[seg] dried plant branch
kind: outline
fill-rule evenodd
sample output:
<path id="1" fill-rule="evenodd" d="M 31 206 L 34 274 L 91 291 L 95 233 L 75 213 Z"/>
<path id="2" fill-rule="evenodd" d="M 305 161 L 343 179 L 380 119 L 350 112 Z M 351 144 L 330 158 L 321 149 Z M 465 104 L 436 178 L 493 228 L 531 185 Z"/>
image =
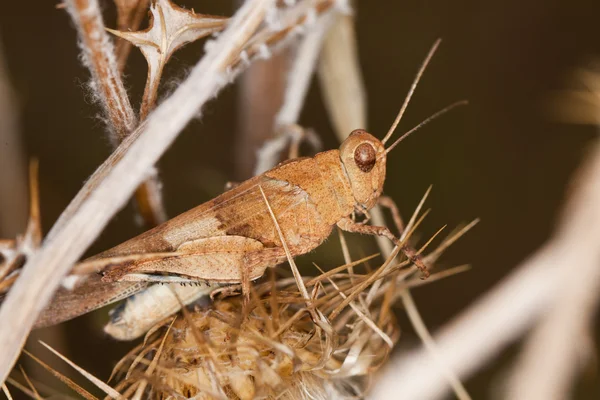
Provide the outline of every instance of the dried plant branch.
<path id="1" fill-rule="evenodd" d="M 342 142 L 352 130 L 366 127 L 367 115 L 366 109 L 367 99 L 361 74 L 354 23 L 354 17 L 350 15 L 340 15 L 330 30 L 325 40 L 322 53 L 319 60 L 318 75 L 320 80 L 325 106 L 326 106 L 339 141 Z M 343 102 L 343 106 L 336 105 L 339 102 Z"/>
<path id="2" fill-rule="evenodd" d="M 295 52 L 293 62 L 287 75 L 283 102 L 275 118 L 273 130 L 277 133 L 276 137 L 265 142 L 258 152 L 257 163 L 253 173 L 257 175 L 266 171 L 278 163 L 281 157 L 280 153 L 290 142 L 299 141 L 298 137 L 302 130 L 297 124 L 317 63 L 322 44 L 336 14 L 328 10 L 315 22 L 310 31 L 301 42 Z"/>
<path id="3" fill-rule="evenodd" d="M 273 4 L 273 0 L 248 0 L 238 11 L 227 28 L 172 96 L 160 105 L 137 130 L 132 133 L 90 179 L 63 213 L 49 234 L 41 249 L 26 264 L 21 275 L 0 309 L 0 320 L 12 328 L 0 330 L 0 382 L 4 382 L 37 315 L 49 300 L 61 279 L 101 231 L 112 216 L 127 200 L 136 186 L 147 176 L 148 172 L 190 119 L 196 116 L 201 106 L 218 93 L 229 81 L 226 69 L 262 21 L 267 8 Z"/>
<path id="4" fill-rule="evenodd" d="M 320 17 L 311 29 L 302 40 L 295 54 L 295 61 L 292 65 L 287 78 L 287 83 L 284 98 L 284 102 L 276 117 L 275 122 L 276 127 L 289 125 L 297 123 L 315 70 L 322 45 L 324 40 L 336 14 L 330 11 Z"/>
<path id="5" fill-rule="evenodd" d="M 5 394 L 8 400 L 13 400 L 13 399 L 7 386 L 5 385 L 7 384 L 2 384 L 1 389 L 2 387 L 2 390 Z"/>
<path id="6" fill-rule="evenodd" d="M 283 101 L 285 86 L 285 77 L 291 58 L 291 49 L 285 48 L 268 59 L 255 62 L 241 76 L 239 86 L 236 135 L 234 144 L 235 157 L 236 179 L 244 180 L 249 178 L 255 168 L 257 160 L 256 151 L 267 140 L 272 137 L 273 123 L 275 116 Z"/>
<path id="7" fill-rule="evenodd" d="M 137 126 L 137 120 L 122 81 L 115 57 L 114 48 L 105 27 L 97 0 L 66 0 L 67 9 L 74 22 L 79 34 L 84 62 L 90 71 L 92 78 L 91 90 L 98 97 L 107 121 L 111 141 L 114 147 L 118 146 Z M 155 173 L 149 175 L 148 180 L 136 191 L 136 198 L 141 215 L 148 224 L 152 226 L 164 221 L 166 217 L 160 191 L 160 186 Z"/>
<path id="8" fill-rule="evenodd" d="M 84 63 L 88 68 L 92 76 L 92 89 L 98 96 L 107 120 L 113 144 L 117 145 L 136 128 L 136 118 L 117 68 L 112 42 L 106 33 L 99 5 L 97 0 L 65 0 L 66 7 L 73 20 L 78 31 Z"/>
<path id="9" fill-rule="evenodd" d="M 463 377 L 468 376 L 492 358 L 501 350 L 529 328 L 541 314 L 558 301 L 574 300 L 573 296 L 562 299 L 559 294 L 575 280 L 581 286 L 581 276 L 594 282 L 584 285 L 583 290 L 597 288 L 598 270 L 600 263 L 600 248 L 597 244 L 600 236 L 600 187 L 597 183 L 600 179 L 600 147 L 597 143 L 582 172 L 575 181 L 577 185 L 569 203 L 565 206 L 564 215 L 553 236 L 544 246 L 518 267 L 516 271 L 436 335 L 436 342 L 440 355 L 446 364 Z M 433 373 L 432 360 L 427 352 L 421 351 L 410 355 L 405 355 L 392 361 L 373 392 L 372 399 L 382 399 L 399 390 L 408 398 L 440 398 L 447 392 L 447 383 L 443 377 Z M 561 353 L 566 350 L 566 363 L 572 354 L 572 348 L 562 345 L 557 350 Z M 565 379 L 573 374 L 571 363 Z M 556 309 L 559 316 L 564 317 L 564 309 Z M 581 299 L 591 299 L 589 292 L 582 295 Z M 539 373 L 540 365 L 549 362 L 543 361 L 536 364 Z M 573 266 L 576 262 L 577 274 L 573 274 Z M 562 328 L 559 338 L 564 340 Z M 553 354 L 553 362 L 559 360 Z M 545 351 L 553 350 L 545 346 Z"/>

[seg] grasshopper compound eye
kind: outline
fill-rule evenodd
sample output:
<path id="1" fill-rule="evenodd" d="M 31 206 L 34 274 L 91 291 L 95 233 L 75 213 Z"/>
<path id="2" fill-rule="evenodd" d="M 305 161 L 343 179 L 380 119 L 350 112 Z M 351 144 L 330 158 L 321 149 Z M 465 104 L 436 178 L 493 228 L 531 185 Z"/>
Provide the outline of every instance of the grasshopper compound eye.
<path id="1" fill-rule="evenodd" d="M 375 165 L 377 159 L 377 155 L 375 150 L 371 144 L 367 143 L 362 143 L 355 149 L 354 156 L 354 160 L 359 169 L 363 172 L 367 173 L 371 171 Z"/>

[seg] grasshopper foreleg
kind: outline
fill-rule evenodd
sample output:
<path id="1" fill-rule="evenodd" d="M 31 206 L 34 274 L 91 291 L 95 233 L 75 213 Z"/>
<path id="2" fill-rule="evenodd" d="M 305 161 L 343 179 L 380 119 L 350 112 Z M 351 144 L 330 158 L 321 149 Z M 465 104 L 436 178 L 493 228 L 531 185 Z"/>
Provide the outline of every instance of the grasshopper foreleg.
<path id="1" fill-rule="evenodd" d="M 337 224 L 342 230 L 353 233 L 357 233 L 373 235 L 386 237 L 395 244 L 399 246 L 401 250 L 411 262 L 421 270 L 424 279 L 430 275 L 428 270 L 421 257 L 415 249 L 399 240 L 387 227 L 379 226 L 366 225 L 353 221 L 351 218 L 345 217 L 338 222 Z"/>
<path id="2" fill-rule="evenodd" d="M 404 232 L 405 226 L 402 218 L 398 208 L 396 204 L 391 197 L 387 196 L 381 196 L 378 200 L 378 204 L 390 210 L 392 218 L 401 237 Z"/>

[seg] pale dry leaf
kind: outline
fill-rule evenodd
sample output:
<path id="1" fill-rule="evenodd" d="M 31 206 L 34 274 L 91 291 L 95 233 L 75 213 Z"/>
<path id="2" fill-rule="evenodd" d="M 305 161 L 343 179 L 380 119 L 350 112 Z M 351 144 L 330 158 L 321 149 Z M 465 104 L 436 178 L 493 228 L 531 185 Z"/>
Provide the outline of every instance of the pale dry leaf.
<path id="1" fill-rule="evenodd" d="M 144 30 L 133 32 L 125 32 L 108 29 L 113 34 L 130 42 L 141 50 L 148 63 L 148 74 L 142 107 L 140 114 L 140 119 L 144 119 L 148 112 L 153 108 L 156 98 L 158 87 L 164 67 L 173 53 L 184 45 L 195 41 L 223 29 L 229 18 L 225 17 L 197 14 L 192 10 L 187 10 L 176 5 L 169 0 L 156 0 L 151 4 L 149 27 Z"/>

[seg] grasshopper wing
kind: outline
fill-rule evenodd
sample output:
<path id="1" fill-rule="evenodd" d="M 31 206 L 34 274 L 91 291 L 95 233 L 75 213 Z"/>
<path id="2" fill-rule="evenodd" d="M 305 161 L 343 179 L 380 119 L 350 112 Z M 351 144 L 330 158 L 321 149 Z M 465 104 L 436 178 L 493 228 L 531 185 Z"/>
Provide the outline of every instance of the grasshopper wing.
<path id="1" fill-rule="evenodd" d="M 238 283 L 241 279 L 241 267 L 245 268 L 252 279 L 260 277 L 266 267 L 275 265 L 285 260 L 285 252 L 259 187 L 264 191 L 293 254 L 303 254 L 318 246 L 329 234 L 331 227 L 323 221 L 316 207 L 303 189 L 286 181 L 268 178 L 263 175 L 249 180 L 228 192 L 120 245 L 78 265 L 79 270 L 103 272 L 105 281 L 144 280 L 167 282 L 197 280 L 213 283 Z"/>
<path id="2" fill-rule="evenodd" d="M 330 234 L 331 226 L 322 220 L 321 215 L 305 190 L 285 180 L 271 178 L 263 174 L 245 182 L 231 190 L 152 229 L 115 247 L 77 264 L 72 272 L 85 275 L 84 280 L 71 291 L 62 287 L 38 321 L 37 326 L 45 326 L 66 320 L 127 297 L 144 289 L 152 281 L 166 282 L 205 281 L 209 283 L 240 283 L 243 267 L 251 279 L 259 278 L 266 267 L 274 266 L 285 260 L 285 253 L 259 186 L 263 189 L 287 241 L 293 255 L 303 254 L 317 247 Z"/>
<path id="3" fill-rule="evenodd" d="M 107 283 L 102 280 L 100 274 L 93 274 L 83 277 L 78 277 L 81 281 L 72 288 L 60 287 L 56 292 L 51 302 L 40 314 L 35 324 L 34 329 L 57 324 L 123 299 L 143 290 L 148 286 L 148 282 L 123 282 Z"/>

